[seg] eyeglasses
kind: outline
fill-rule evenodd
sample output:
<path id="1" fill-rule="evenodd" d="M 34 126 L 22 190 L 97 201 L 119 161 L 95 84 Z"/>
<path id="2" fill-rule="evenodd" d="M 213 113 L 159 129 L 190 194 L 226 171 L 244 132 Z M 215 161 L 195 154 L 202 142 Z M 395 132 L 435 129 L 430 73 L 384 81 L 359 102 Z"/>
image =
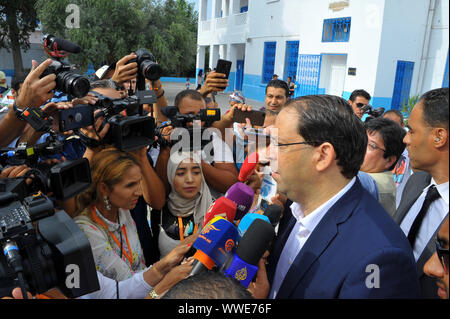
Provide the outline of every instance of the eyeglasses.
<path id="1" fill-rule="evenodd" d="M 372 148 L 373 150 L 377 150 L 378 149 L 384 152 L 385 152 L 387 151 L 376 144 L 372 142 L 368 142 L 368 146 Z"/>
<path id="2" fill-rule="evenodd" d="M 359 108 L 361 108 L 366 104 L 362 103 L 358 103 L 355 105 Z"/>
<path id="3" fill-rule="evenodd" d="M 444 249 L 442 246 L 441 242 L 437 239 L 435 242 L 436 246 L 436 251 L 439 259 L 443 267 L 446 274 L 450 273 L 449 272 L 449 249 Z"/>
<path id="4" fill-rule="evenodd" d="M 316 143 L 317 142 L 306 141 L 302 142 L 288 143 L 278 143 L 276 139 L 275 138 L 271 138 L 270 141 L 271 144 L 276 147 L 280 147 L 294 145 L 308 145 Z"/>

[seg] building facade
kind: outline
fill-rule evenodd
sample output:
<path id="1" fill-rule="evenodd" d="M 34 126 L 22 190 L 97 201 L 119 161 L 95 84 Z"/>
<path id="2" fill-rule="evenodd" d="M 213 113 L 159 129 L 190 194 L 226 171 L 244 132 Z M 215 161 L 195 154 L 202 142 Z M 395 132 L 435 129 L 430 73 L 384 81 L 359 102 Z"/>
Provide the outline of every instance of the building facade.
<path id="1" fill-rule="evenodd" d="M 364 89 L 372 95 L 371 104 L 375 107 L 383 107 L 387 109 L 401 109 L 404 100 L 434 88 L 448 86 L 449 32 L 449 2 L 444 0 L 232 0 L 198 0 L 199 14 L 197 69 L 214 68 L 219 58 L 233 61 L 229 90 L 241 90 L 245 97 L 263 101 L 266 85 L 274 73 L 286 81 L 288 76 L 295 77 L 298 84 L 295 96 L 314 94 L 332 94 L 348 98 L 354 89 Z"/>

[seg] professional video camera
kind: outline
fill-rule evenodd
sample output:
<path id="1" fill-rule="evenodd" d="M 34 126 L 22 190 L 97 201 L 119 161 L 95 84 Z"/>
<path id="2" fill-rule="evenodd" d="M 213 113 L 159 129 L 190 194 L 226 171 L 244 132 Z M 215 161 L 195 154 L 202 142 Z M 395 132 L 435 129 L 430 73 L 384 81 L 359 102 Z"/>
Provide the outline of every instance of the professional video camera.
<path id="1" fill-rule="evenodd" d="M 15 148 L 0 148 L 0 165 L 21 165 L 25 164 L 32 169 L 21 179 L 26 179 L 32 177 L 32 182 L 28 187 L 28 191 L 32 192 L 40 190 L 46 193 L 52 192 L 56 199 L 65 200 L 82 192 L 90 186 L 91 178 L 89 164 L 86 159 L 80 159 L 51 165 L 47 164 L 39 163 L 39 160 L 62 152 L 64 143 L 58 139 L 57 135 L 51 128 L 53 119 L 39 109 L 32 108 L 28 108 L 24 111 L 17 109 L 19 116 L 30 124 L 36 131 L 49 133 L 45 142 L 34 146 L 30 146 L 25 143 L 21 143 Z"/>
<path id="2" fill-rule="evenodd" d="M 199 113 L 195 115 L 191 114 L 183 114 L 179 113 L 178 108 L 174 106 L 168 106 L 161 109 L 163 114 L 169 121 L 158 128 L 159 130 L 165 127 L 170 126 L 174 127 L 174 131 L 171 135 L 171 140 L 169 144 L 166 139 L 163 138 L 160 132 L 157 132 L 158 138 L 158 142 L 163 146 L 172 146 L 183 141 L 183 132 L 188 132 L 190 144 L 189 143 L 190 151 L 204 150 L 202 149 L 212 141 L 213 136 L 210 133 L 209 138 L 205 138 L 204 132 L 216 121 L 219 121 L 221 116 L 220 109 L 201 109 Z M 200 121 L 205 123 L 202 127 L 197 127 L 194 123 L 196 121 Z M 177 129 L 181 128 L 184 129 L 181 134 L 177 134 Z M 193 126 L 188 126 L 189 122 L 193 124 Z M 199 144 L 198 140 L 202 141 Z"/>
<path id="3" fill-rule="evenodd" d="M 126 64 L 136 62 L 138 65 L 138 69 L 137 82 L 136 87 L 138 91 L 145 91 L 145 79 L 152 81 L 158 80 L 161 76 L 163 71 L 160 65 L 156 63 L 156 60 L 153 55 L 144 49 L 140 49 L 135 52 L 137 58 L 131 60 Z"/>
<path id="4" fill-rule="evenodd" d="M 9 296 L 14 288 L 18 287 L 22 288 L 22 295 L 26 298 L 26 290 L 33 294 L 42 293 L 56 287 L 67 297 L 75 298 L 100 289 L 92 252 L 89 241 L 81 230 L 63 210 L 54 214 L 52 202 L 40 192 L 24 198 L 20 200 L 17 194 L 6 191 L 5 183 L 0 180 L 0 245 L 3 251 L 0 255 L 0 297 Z M 35 229 L 33 222 L 37 224 Z"/>
<path id="5" fill-rule="evenodd" d="M 364 113 L 369 115 L 366 119 L 366 121 L 368 121 L 374 118 L 381 117 L 385 110 L 385 108 L 381 107 L 373 109 L 373 108 L 371 105 L 367 104 L 363 106 L 362 105 L 361 109 Z"/>
<path id="6" fill-rule="evenodd" d="M 102 110 L 96 115 L 96 119 L 102 115 L 105 119 L 100 129 L 109 122 L 110 126 L 107 134 L 101 141 L 97 141 L 88 137 L 80 132 L 78 133 L 82 141 L 86 146 L 93 147 L 105 144 L 112 144 L 119 149 L 125 151 L 132 151 L 153 143 L 155 134 L 155 122 L 154 118 L 144 114 L 143 107 L 144 104 L 152 104 L 156 102 L 156 98 L 153 91 L 139 91 L 133 96 L 121 99 L 112 99 L 96 92 L 91 92 L 99 98 L 95 105 L 81 105 L 68 110 L 61 111 L 60 116 L 60 128 L 62 131 L 79 129 L 93 124 L 95 120 L 93 114 L 95 109 Z M 86 121 L 75 121 L 75 118 L 86 119 Z"/>
<path id="7" fill-rule="evenodd" d="M 89 91 L 90 87 L 90 83 L 88 78 L 78 74 L 74 73 L 69 65 L 61 60 L 69 55 L 67 52 L 74 53 L 80 53 L 81 48 L 68 40 L 55 38 L 54 36 L 48 35 L 43 42 L 44 51 L 54 59 L 53 63 L 43 72 L 40 78 L 50 74 L 56 74 L 56 87 L 55 89 L 63 92 L 71 96 L 74 96 L 80 98 L 86 95 Z"/>

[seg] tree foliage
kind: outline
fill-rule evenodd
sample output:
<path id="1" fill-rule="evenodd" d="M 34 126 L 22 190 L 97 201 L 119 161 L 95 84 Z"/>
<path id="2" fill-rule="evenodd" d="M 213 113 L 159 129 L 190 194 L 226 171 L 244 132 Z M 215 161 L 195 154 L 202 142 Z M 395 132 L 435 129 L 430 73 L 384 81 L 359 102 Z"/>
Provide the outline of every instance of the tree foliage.
<path id="1" fill-rule="evenodd" d="M 140 48 L 145 48 L 153 53 L 167 75 L 181 76 L 193 72 L 195 68 L 197 25 L 197 15 L 192 4 L 188 4 L 185 0 L 41 0 L 37 0 L 36 8 L 45 33 L 50 33 L 56 36 L 65 38 L 81 46 L 83 50 L 79 55 L 72 54 L 69 59 L 73 63 L 79 64 L 84 70 L 89 62 L 93 62 L 96 68 L 104 64 L 111 64 L 127 54 Z M 77 4 L 80 10 L 80 28 L 66 28 L 66 19 L 69 14 L 65 11 L 68 4 Z"/>
<path id="2" fill-rule="evenodd" d="M 36 12 L 34 7 L 37 0 L 0 0 L 0 48 L 5 48 L 8 52 L 12 51 L 13 55 L 15 72 L 19 73 L 23 72 L 23 67 L 20 48 L 26 50 L 30 48 L 29 41 L 29 37 L 38 25 Z"/>

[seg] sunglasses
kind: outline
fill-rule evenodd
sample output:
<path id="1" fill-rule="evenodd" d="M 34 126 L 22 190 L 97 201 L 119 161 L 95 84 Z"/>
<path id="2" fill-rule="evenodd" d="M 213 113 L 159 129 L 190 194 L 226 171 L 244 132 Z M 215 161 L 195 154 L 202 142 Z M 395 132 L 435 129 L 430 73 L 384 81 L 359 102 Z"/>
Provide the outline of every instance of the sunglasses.
<path id="1" fill-rule="evenodd" d="M 444 249 L 442 246 L 441 241 L 438 240 L 438 238 L 435 242 L 436 246 L 436 251 L 439 259 L 443 267 L 446 274 L 450 273 L 449 272 L 449 249 Z"/>
<path id="2" fill-rule="evenodd" d="M 362 103 L 358 103 L 355 105 L 359 108 L 361 108 L 366 104 Z"/>

